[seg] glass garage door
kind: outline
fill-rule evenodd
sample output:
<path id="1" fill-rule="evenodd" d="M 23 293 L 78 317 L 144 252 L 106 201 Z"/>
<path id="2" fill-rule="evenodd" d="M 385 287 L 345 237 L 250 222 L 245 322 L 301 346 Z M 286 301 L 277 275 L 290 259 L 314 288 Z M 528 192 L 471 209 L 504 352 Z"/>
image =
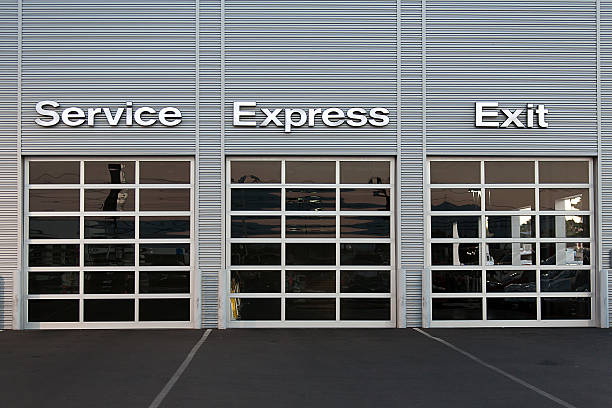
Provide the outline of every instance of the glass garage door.
<path id="1" fill-rule="evenodd" d="M 63 158 L 59 159 L 28 159 L 25 164 L 25 249 L 24 254 L 25 328 L 120 327 L 193 327 L 193 200 L 193 162 L 187 158 L 170 159 L 88 158 L 84 159 Z"/>
<path id="2" fill-rule="evenodd" d="M 430 312 L 432 327 L 465 326 L 591 326 L 595 324 L 595 271 L 592 162 L 586 159 L 432 159 L 428 163 L 428 262 L 430 273 Z"/>
<path id="3" fill-rule="evenodd" d="M 387 159 L 279 158 L 260 159 L 236 158 L 227 161 L 227 256 L 228 320 L 231 327 L 395 327 L 394 277 L 393 162 Z"/>

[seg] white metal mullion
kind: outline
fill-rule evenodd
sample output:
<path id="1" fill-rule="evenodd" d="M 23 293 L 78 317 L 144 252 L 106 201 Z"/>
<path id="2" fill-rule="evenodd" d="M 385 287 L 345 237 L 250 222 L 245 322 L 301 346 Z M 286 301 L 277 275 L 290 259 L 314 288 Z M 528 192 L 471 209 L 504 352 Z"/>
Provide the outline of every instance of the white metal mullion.
<path id="1" fill-rule="evenodd" d="M 336 288 L 335 311 L 336 311 L 335 318 L 336 321 L 340 321 L 340 275 L 341 277 L 340 268 L 340 239 L 341 235 L 340 212 L 340 160 L 335 160 L 335 178 L 336 186 L 335 190 L 336 202 L 335 201 L 336 209 L 336 234 L 335 253 L 336 259 L 335 276 L 336 282 L 335 288 Z"/>
<path id="2" fill-rule="evenodd" d="M 539 165 L 540 161 L 536 158 L 535 163 L 535 199 L 536 221 L 534 226 L 535 230 L 536 243 L 535 244 L 536 248 L 535 249 L 536 256 L 535 263 L 538 267 L 536 271 L 536 321 L 542 321 L 541 300 L 541 271 L 540 267 L 541 263 L 541 255 L 540 246 L 541 240 L 540 227 L 541 223 L 540 206 L 540 186 Z"/>
<path id="3" fill-rule="evenodd" d="M 139 322 L 139 272 L 140 230 L 139 226 L 140 210 L 140 160 L 136 160 L 135 165 L 135 212 L 134 219 L 135 225 L 134 236 L 135 240 L 134 245 L 134 322 Z"/>
<path id="4" fill-rule="evenodd" d="M 281 162 L 281 235 L 281 310 L 281 321 L 284 322 L 286 318 L 285 307 L 286 309 L 286 235 L 286 188 L 285 184 L 286 182 L 286 160 L 282 159 Z"/>
<path id="5" fill-rule="evenodd" d="M 79 322 L 82 323 L 84 322 L 84 270 L 84 258 L 85 254 L 84 249 L 84 185 L 85 178 L 84 169 L 84 162 L 82 159 L 79 166 L 80 170 L 79 202 L 79 244 Z"/>
<path id="6" fill-rule="evenodd" d="M 487 242 L 486 219 L 486 204 L 485 169 L 484 160 L 480 160 L 480 179 L 481 185 L 480 189 L 481 193 L 481 227 L 480 248 L 480 258 L 481 282 L 482 287 L 481 290 L 482 320 L 487 321 L 486 277 L 487 261 Z"/>

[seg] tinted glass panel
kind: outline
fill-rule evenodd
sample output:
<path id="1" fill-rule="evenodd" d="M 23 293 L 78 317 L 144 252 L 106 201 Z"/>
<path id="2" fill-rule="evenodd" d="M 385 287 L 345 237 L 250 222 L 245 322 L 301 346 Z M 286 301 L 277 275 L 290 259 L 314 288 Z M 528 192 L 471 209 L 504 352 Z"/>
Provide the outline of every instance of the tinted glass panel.
<path id="1" fill-rule="evenodd" d="M 390 221 L 389 217 L 348 217 L 344 216 L 340 217 L 341 231 L 341 238 L 350 238 L 352 237 L 361 238 L 375 237 L 378 238 L 390 238 Z"/>
<path id="2" fill-rule="evenodd" d="M 390 265 L 390 244 L 386 243 L 340 243 L 340 249 L 341 265 Z"/>
<path id="3" fill-rule="evenodd" d="M 139 299 L 139 321 L 190 321 L 190 299 Z"/>
<path id="4" fill-rule="evenodd" d="M 231 211 L 280 211 L 281 207 L 281 189 L 237 189 L 235 188 L 231 190 Z"/>
<path id="5" fill-rule="evenodd" d="M 539 177 L 540 183 L 589 183 L 589 167 L 588 162 L 584 161 L 539 161 Z"/>
<path id="6" fill-rule="evenodd" d="M 79 272 L 28 272 L 28 294 L 72 294 L 79 293 Z"/>
<path id="7" fill-rule="evenodd" d="M 36 161 L 31 161 L 29 164 L 29 184 L 80 184 L 80 163 L 77 161 L 69 161 L 65 162 L 57 161 L 44 162 Z"/>
<path id="8" fill-rule="evenodd" d="M 126 162 L 118 161 L 85 161 L 85 183 L 90 184 L 135 184 L 135 162 L 130 161 Z"/>
<path id="9" fill-rule="evenodd" d="M 562 216 L 540 215 L 540 236 L 543 238 L 590 238 L 590 233 L 589 216 Z"/>
<path id="10" fill-rule="evenodd" d="M 432 238 L 480 238 L 480 216 L 433 216 L 431 219 L 431 234 Z"/>
<path id="11" fill-rule="evenodd" d="M 533 320 L 537 319 L 537 302 L 536 298 L 487 298 L 487 320 Z"/>
<path id="12" fill-rule="evenodd" d="M 335 217 L 292 217 L 286 216 L 286 236 L 294 238 L 297 237 L 328 237 L 335 238 L 336 234 L 335 231 L 336 221 Z"/>
<path id="13" fill-rule="evenodd" d="M 504 292 L 536 292 L 536 270 L 530 270 L 520 271 L 516 270 L 510 271 L 491 270 L 486 272 L 487 285 L 486 288 L 487 292 L 495 293 Z"/>
<path id="14" fill-rule="evenodd" d="M 140 184 L 160 184 L 164 183 L 179 184 L 190 184 L 190 163 L 186 161 L 172 161 L 158 162 L 140 161 Z"/>
<path id="15" fill-rule="evenodd" d="M 344 298 L 340 300 L 340 320 L 391 320 L 390 299 L 367 299 L 363 298 L 355 299 L 348 299 Z"/>
<path id="16" fill-rule="evenodd" d="M 540 261 L 542 265 L 590 265 L 590 243 L 540 243 Z"/>
<path id="17" fill-rule="evenodd" d="M 189 271 L 143 271 L 141 270 L 139 274 L 139 289 L 140 293 L 189 293 L 190 285 L 190 275 Z"/>
<path id="18" fill-rule="evenodd" d="M 132 299 L 84 299 L 84 321 L 133 321 L 135 313 L 134 300 Z"/>
<path id="19" fill-rule="evenodd" d="M 86 239 L 129 239 L 135 237 L 135 223 L 133 217 L 85 217 L 84 224 L 84 233 Z"/>
<path id="20" fill-rule="evenodd" d="M 157 244 L 148 244 L 140 243 L 140 266 L 186 266 L 190 265 L 190 244 L 186 243 L 179 243 L 175 244 L 171 243 Z"/>
<path id="21" fill-rule="evenodd" d="M 286 183 L 304 183 L 333 184 L 335 183 L 335 172 L 336 162 L 310 161 L 287 161 L 286 164 L 285 175 Z"/>
<path id="22" fill-rule="evenodd" d="M 281 290 L 281 271 L 277 270 L 265 271 L 253 271 L 235 270 L 231 272 L 231 293 L 279 293 Z"/>
<path id="23" fill-rule="evenodd" d="M 79 217 L 29 217 L 28 221 L 29 225 L 29 239 L 60 239 L 79 238 L 80 230 L 80 226 Z"/>
<path id="24" fill-rule="evenodd" d="M 77 322 L 79 319 L 79 299 L 64 299 L 60 300 L 56 299 L 30 299 L 28 302 L 28 322 Z"/>
<path id="25" fill-rule="evenodd" d="M 590 291 L 590 270 L 541 270 L 540 275 L 541 292 L 586 292 Z"/>
<path id="26" fill-rule="evenodd" d="M 481 207 L 481 189 L 459 189 L 431 189 L 431 207 L 432 211 L 479 211 Z"/>
<path id="27" fill-rule="evenodd" d="M 506 211 L 529 210 L 535 210 L 535 196 L 534 189 L 522 189 L 512 188 L 510 189 L 485 189 L 485 196 L 486 200 L 485 210 L 490 211 Z"/>
<path id="28" fill-rule="evenodd" d="M 97 294 L 121 294 L 134 293 L 134 276 L 135 272 L 131 271 L 97 271 L 93 272 L 85 272 L 84 279 L 84 293 Z"/>
<path id="29" fill-rule="evenodd" d="M 286 298 L 285 315 L 285 320 L 335 320 L 336 316 L 336 303 L 335 299 L 304 299 Z"/>
<path id="30" fill-rule="evenodd" d="M 190 211 L 190 189 L 140 189 L 140 211 Z"/>
<path id="31" fill-rule="evenodd" d="M 231 238 L 246 238 L 281 237 L 281 217 L 269 216 L 231 216 Z"/>
<path id="32" fill-rule="evenodd" d="M 340 278 L 340 290 L 344 293 L 390 293 L 390 271 L 381 271 L 349 270 L 341 271 Z"/>
<path id="33" fill-rule="evenodd" d="M 591 319 L 591 298 L 541 298 L 542 319 Z"/>
<path id="34" fill-rule="evenodd" d="M 291 293 L 320 293 L 335 292 L 335 271 L 294 271 L 288 270 L 286 273 L 286 292 Z"/>
<path id="35" fill-rule="evenodd" d="M 133 266 L 135 262 L 134 249 L 134 244 L 85 244 L 84 252 L 85 260 L 85 266 Z"/>
<path id="36" fill-rule="evenodd" d="M 485 182 L 490 184 L 501 183 L 534 183 L 535 179 L 534 162 L 528 161 L 485 161 Z"/>
<path id="37" fill-rule="evenodd" d="M 135 191 L 132 189 L 113 189 L 111 190 L 85 190 L 85 211 L 134 211 L 135 207 Z"/>
<path id="38" fill-rule="evenodd" d="M 487 265 L 535 265 L 536 255 L 535 243 L 487 243 Z"/>
<path id="39" fill-rule="evenodd" d="M 335 265 L 336 261 L 335 243 L 287 243 L 285 248 L 286 250 L 286 265 Z"/>
<path id="40" fill-rule="evenodd" d="M 448 243 L 431 243 L 431 253 L 432 265 L 479 265 L 480 261 L 479 244 L 465 243 L 458 244 Z"/>
<path id="41" fill-rule="evenodd" d="M 432 292 L 437 293 L 457 293 L 478 292 L 482 291 L 482 271 L 470 271 L 456 270 L 454 271 L 432 271 Z"/>
<path id="42" fill-rule="evenodd" d="M 335 189 L 286 189 L 286 211 L 335 211 L 336 207 L 335 200 Z"/>
<path id="43" fill-rule="evenodd" d="M 234 298 L 231 299 L 232 309 L 232 316 L 233 320 L 241 320 L 245 321 L 260 320 L 280 320 L 281 316 L 281 299 L 260 299 Z"/>
<path id="44" fill-rule="evenodd" d="M 281 161 L 231 161 L 231 183 L 281 183 Z"/>
<path id="45" fill-rule="evenodd" d="M 344 184 L 390 184 L 390 162 L 365 161 L 342 161 L 340 164 L 340 182 Z"/>
<path id="46" fill-rule="evenodd" d="M 189 217 L 144 217 L 139 217 L 140 227 L 140 238 L 190 238 L 190 221 Z"/>
<path id="47" fill-rule="evenodd" d="M 30 244 L 28 247 L 28 264 L 30 267 L 47 266 L 78 266 L 79 262 L 79 244 Z"/>
<path id="48" fill-rule="evenodd" d="M 432 299 L 432 320 L 482 320 L 482 300 L 479 298 L 459 298 L 455 299 L 440 298 L 436 299 Z"/>
<path id="49" fill-rule="evenodd" d="M 535 216 L 487 216 L 486 221 L 487 237 L 492 238 L 535 238 Z"/>
<path id="50" fill-rule="evenodd" d="M 80 211 L 80 194 L 79 190 L 56 190 L 38 189 L 36 190 L 29 190 L 29 211 L 33 212 L 38 211 Z"/>
<path id="51" fill-rule="evenodd" d="M 343 211 L 390 211 L 390 207 L 391 197 L 389 189 L 341 189 L 340 194 L 341 203 L 339 208 Z"/>
<path id="52" fill-rule="evenodd" d="M 589 211 L 589 189 L 576 189 L 568 188 L 566 189 L 540 189 L 540 210 L 545 210 L 549 211 L 553 210 L 562 211 Z"/>
<path id="53" fill-rule="evenodd" d="M 281 243 L 251 243 L 247 244 L 243 243 L 233 243 L 231 246 L 231 265 L 280 265 L 281 261 Z"/>
<path id="54" fill-rule="evenodd" d="M 480 162 L 444 161 L 432 161 L 430 164 L 430 182 L 433 184 L 454 184 L 458 183 L 463 184 L 480 184 Z"/>

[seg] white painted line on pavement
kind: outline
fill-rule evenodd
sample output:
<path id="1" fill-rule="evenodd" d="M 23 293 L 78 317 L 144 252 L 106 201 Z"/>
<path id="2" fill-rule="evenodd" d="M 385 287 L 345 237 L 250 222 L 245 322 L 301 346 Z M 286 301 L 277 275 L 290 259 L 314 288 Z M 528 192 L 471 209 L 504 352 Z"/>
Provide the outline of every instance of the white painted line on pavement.
<path id="1" fill-rule="evenodd" d="M 207 329 L 203 335 L 197 343 L 193 347 L 185 359 L 167 383 L 153 401 L 148 408 L 158 408 L 164 399 L 178 380 L 183 373 L 187 368 L 197 352 L 201 346 L 205 341 L 213 329 Z"/>
<path id="2" fill-rule="evenodd" d="M 440 338 L 433 336 L 418 328 L 413 328 L 413 329 L 429 338 L 441 343 L 483 366 L 490 369 L 507 378 L 533 391 L 546 398 L 551 400 L 564 407 L 569 408 L 578 408 L 573 405 L 552 395 L 525 381 L 518 378 L 513 375 L 486 362 L 466 351 Z"/>

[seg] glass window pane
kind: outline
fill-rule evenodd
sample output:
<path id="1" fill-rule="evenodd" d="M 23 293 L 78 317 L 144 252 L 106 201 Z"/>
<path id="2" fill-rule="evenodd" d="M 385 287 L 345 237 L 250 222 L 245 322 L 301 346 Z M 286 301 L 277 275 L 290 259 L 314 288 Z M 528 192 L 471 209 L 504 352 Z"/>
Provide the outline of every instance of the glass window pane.
<path id="1" fill-rule="evenodd" d="M 79 318 L 79 299 L 28 299 L 28 322 L 78 322 Z"/>
<path id="2" fill-rule="evenodd" d="M 534 265 L 536 260 L 535 255 L 535 243 L 486 243 L 487 251 L 486 255 L 487 259 L 487 265 Z"/>
<path id="3" fill-rule="evenodd" d="M 357 298 L 353 299 L 349 298 L 340 298 L 340 320 L 365 320 L 386 321 L 391 319 L 391 306 L 390 299 L 377 299 Z"/>
<path id="4" fill-rule="evenodd" d="M 497 270 L 490 270 L 486 272 L 486 290 L 491 293 L 510 292 L 536 292 L 536 270 L 513 270 L 509 271 Z"/>
<path id="5" fill-rule="evenodd" d="M 482 272 L 480 271 L 467 270 L 439 271 L 435 270 L 431 272 L 432 276 L 432 293 L 457 293 L 482 292 Z"/>
<path id="6" fill-rule="evenodd" d="M 286 265 L 335 265 L 336 261 L 335 243 L 286 243 Z"/>
<path id="7" fill-rule="evenodd" d="M 139 299 L 139 321 L 190 321 L 190 299 Z"/>
<path id="8" fill-rule="evenodd" d="M 480 184 L 480 162 L 476 161 L 432 161 L 430 164 L 430 183 L 435 184 Z"/>
<path id="9" fill-rule="evenodd" d="M 500 183 L 534 183 L 535 181 L 534 161 L 485 161 L 485 183 L 491 184 Z"/>
<path id="10" fill-rule="evenodd" d="M 590 231 L 589 216 L 563 216 L 541 215 L 540 218 L 540 236 L 543 238 L 590 238 Z"/>
<path id="11" fill-rule="evenodd" d="M 565 189 L 540 189 L 540 210 L 555 211 L 589 211 L 589 189 L 581 189 L 567 188 Z"/>
<path id="12" fill-rule="evenodd" d="M 480 238 L 480 223 L 481 218 L 478 216 L 431 216 L 431 238 Z"/>
<path id="13" fill-rule="evenodd" d="M 541 298 L 542 319 L 591 319 L 591 298 L 546 298 Z"/>
<path id="14" fill-rule="evenodd" d="M 481 298 L 458 298 L 454 299 L 448 298 L 434 298 L 432 301 L 432 320 L 482 320 L 482 302 Z"/>
<path id="15" fill-rule="evenodd" d="M 487 238 L 535 238 L 535 216 L 487 216 L 486 220 Z"/>
<path id="16" fill-rule="evenodd" d="M 281 320 L 281 299 L 279 298 L 270 299 L 238 298 L 231 298 L 232 316 L 232 320 L 250 321 L 257 320 Z"/>
<path id="17" fill-rule="evenodd" d="M 487 298 L 487 320 L 533 320 L 537 319 L 537 302 L 536 298 Z"/>
<path id="18" fill-rule="evenodd" d="M 488 211 L 507 211 L 530 210 L 535 210 L 535 198 L 534 189 L 526 189 L 511 188 L 509 189 L 485 189 L 485 196 L 486 200 L 485 209 Z"/>
<path id="19" fill-rule="evenodd" d="M 231 160 L 231 183 L 281 183 L 281 161 L 235 161 Z"/>
<path id="20" fill-rule="evenodd" d="M 390 293 L 390 271 L 386 270 L 373 270 L 369 271 L 365 270 L 343 270 L 340 274 L 340 291 L 343 293 Z"/>
<path id="21" fill-rule="evenodd" d="M 340 182 L 344 184 L 390 184 L 390 162 L 386 161 L 340 161 Z"/>
<path id="22" fill-rule="evenodd" d="M 231 216 L 231 238 L 248 238 L 281 237 L 281 216 Z"/>
<path id="23" fill-rule="evenodd" d="M 390 265 L 390 244 L 386 243 L 340 243 L 340 265 Z"/>
<path id="24" fill-rule="evenodd" d="M 90 272 L 86 271 L 84 277 L 84 293 L 91 294 L 127 294 L 134 293 L 134 278 L 135 272 L 131 271 L 100 271 Z"/>
<path id="25" fill-rule="evenodd" d="M 135 162 L 131 161 L 85 161 L 85 183 L 90 184 L 135 184 Z"/>
<path id="26" fill-rule="evenodd" d="M 134 211 L 135 207 L 135 190 L 131 189 L 98 190 L 94 189 L 92 190 L 85 190 L 85 211 Z"/>
<path id="27" fill-rule="evenodd" d="M 190 211 L 190 189 L 139 189 L 140 199 L 140 211 Z"/>
<path id="28" fill-rule="evenodd" d="M 233 270 L 231 273 L 231 293 L 280 293 L 281 289 L 281 270 L 255 270 L 251 271 L 239 270 Z"/>
<path id="29" fill-rule="evenodd" d="M 335 238 L 336 234 L 335 230 L 336 225 L 336 221 L 335 217 L 294 217 L 286 216 L 286 236 L 291 238 L 328 237 Z"/>
<path id="30" fill-rule="evenodd" d="M 590 279 L 590 270 L 540 270 L 540 283 L 542 292 L 588 292 L 591 290 Z"/>
<path id="31" fill-rule="evenodd" d="M 85 217 L 84 222 L 84 234 L 86 239 L 126 239 L 135 238 L 135 226 L 134 217 Z"/>
<path id="32" fill-rule="evenodd" d="M 340 211 L 390 211 L 391 194 L 389 189 L 341 189 L 340 194 L 341 199 L 340 206 Z"/>
<path id="33" fill-rule="evenodd" d="M 286 189 L 286 211 L 335 211 L 336 207 L 335 200 L 335 189 Z"/>
<path id="34" fill-rule="evenodd" d="M 378 216 L 368 217 L 351 217 L 344 216 L 340 217 L 341 231 L 341 238 L 390 238 L 390 221 L 389 217 L 382 217 Z"/>
<path id="35" fill-rule="evenodd" d="M 542 265 L 590 265 L 590 243 L 540 243 L 540 257 Z"/>
<path id="36" fill-rule="evenodd" d="M 190 163 L 187 161 L 141 161 L 139 165 L 140 167 L 140 184 L 190 184 Z"/>
<path id="37" fill-rule="evenodd" d="M 79 272 L 28 272 L 28 294 L 79 294 Z"/>
<path id="38" fill-rule="evenodd" d="M 29 190 L 29 212 L 44 211 L 80 211 L 80 194 L 79 190 L 58 190 L 37 189 L 33 190 Z"/>
<path id="39" fill-rule="evenodd" d="M 480 265 L 480 245 L 476 243 L 431 243 L 431 253 L 432 265 Z"/>
<path id="40" fill-rule="evenodd" d="M 79 217 L 29 217 L 28 221 L 29 227 L 29 239 L 78 239 L 80 235 L 80 224 Z"/>
<path id="41" fill-rule="evenodd" d="M 335 299 L 306 299 L 286 298 L 285 315 L 285 320 L 335 320 L 336 316 L 336 303 Z"/>
<path id="42" fill-rule="evenodd" d="M 145 271 L 141 270 L 139 273 L 139 289 L 140 293 L 190 293 L 190 271 Z"/>
<path id="43" fill-rule="evenodd" d="M 287 270 L 285 274 L 286 289 L 286 293 L 335 293 L 335 271 L 307 271 Z"/>
<path id="44" fill-rule="evenodd" d="M 141 266 L 190 266 L 190 244 L 186 243 L 176 243 L 148 244 L 140 243 L 140 259 L 139 261 Z"/>
<path id="45" fill-rule="evenodd" d="M 139 230 L 140 238 L 190 238 L 190 219 L 188 216 L 182 217 L 151 217 L 139 216 L 139 224 L 140 222 Z"/>
<path id="46" fill-rule="evenodd" d="M 133 266 L 135 263 L 134 248 L 134 244 L 85 244 L 84 248 L 85 266 Z"/>
<path id="47" fill-rule="evenodd" d="M 589 183 L 589 163 L 586 161 L 539 161 L 539 183 L 565 183 L 569 184 L 574 183 Z"/>
<path id="48" fill-rule="evenodd" d="M 332 161 L 328 162 L 324 161 L 286 161 L 285 180 L 286 183 L 307 183 L 330 184 L 335 184 L 335 173 L 336 163 Z"/>
<path id="49" fill-rule="evenodd" d="M 281 261 L 281 243 L 233 243 L 231 246 L 231 265 L 280 265 Z"/>
<path id="50" fill-rule="evenodd" d="M 76 161 L 29 161 L 29 184 L 80 184 L 80 162 Z"/>
<path id="51" fill-rule="evenodd" d="M 28 247 L 28 266 L 32 267 L 55 266 L 79 266 L 79 244 L 30 244 Z"/>
<path id="52" fill-rule="evenodd" d="M 281 189 L 248 189 L 232 188 L 231 193 L 231 211 L 280 211 L 281 207 Z"/>
<path id="53" fill-rule="evenodd" d="M 84 321 L 133 321 L 135 318 L 135 308 L 133 299 L 84 299 Z"/>
<path id="54" fill-rule="evenodd" d="M 431 189 L 431 207 L 432 211 L 480 211 L 481 205 L 481 189 L 453 189 L 445 188 L 443 189 Z"/>

